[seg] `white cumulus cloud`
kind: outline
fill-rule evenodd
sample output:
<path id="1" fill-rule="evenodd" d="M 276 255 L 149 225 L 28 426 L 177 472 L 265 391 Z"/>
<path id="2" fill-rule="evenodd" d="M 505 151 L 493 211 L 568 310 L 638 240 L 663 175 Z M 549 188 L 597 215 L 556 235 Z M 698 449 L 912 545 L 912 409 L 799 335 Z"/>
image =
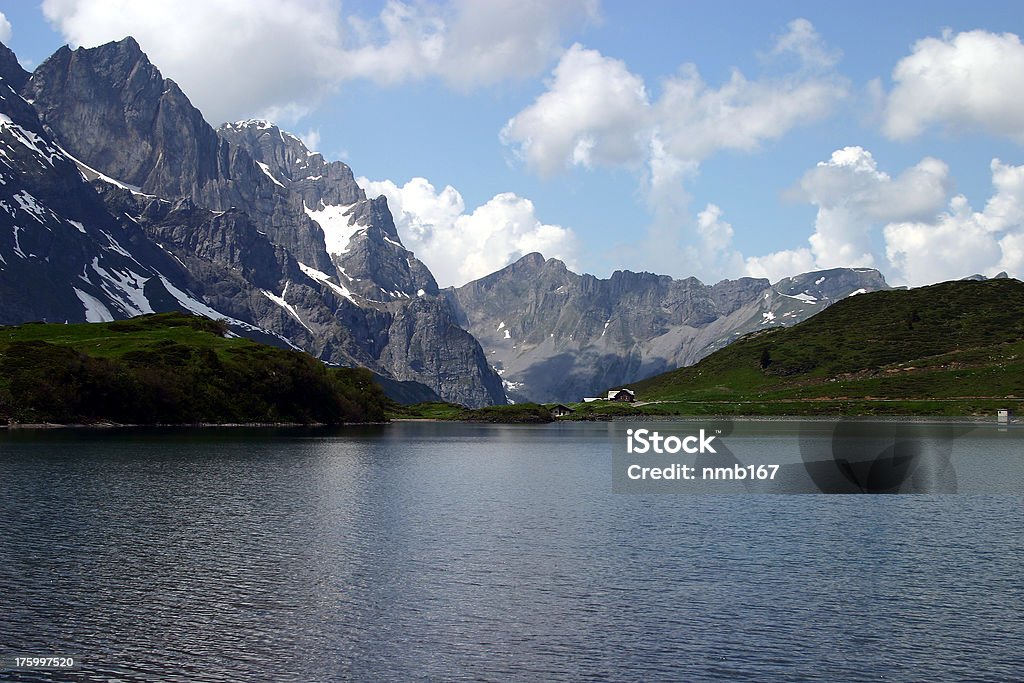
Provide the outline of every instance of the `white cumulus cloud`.
<path id="1" fill-rule="evenodd" d="M 717 205 L 709 203 L 697 216 L 697 232 L 700 237 L 704 247 L 708 251 L 716 253 L 721 252 L 731 247 L 734 233 L 732 225 L 722 219 L 723 212 Z"/>
<path id="2" fill-rule="evenodd" d="M 173 3 L 126 0 L 44 0 L 43 13 L 73 46 L 91 47 L 132 35 L 165 76 L 174 79 L 212 124 L 256 115 L 290 123 L 306 112 L 333 83 L 335 65 L 340 58 L 341 22 L 337 4 L 324 0 L 252 0 L 242 3 L 225 0 L 179 0 Z"/>
<path id="3" fill-rule="evenodd" d="M 745 264 L 745 274 L 751 277 L 766 278 L 774 283 L 782 279 L 793 275 L 816 270 L 815 260 L 809 248 L 799 248 L 791 250 L 783 250 L 759 257 L 747 257 Z"/>
<path id="4" fill-rule="evenodd" d="M 5 43 L 9 42 L 12 35 L 12 27 L 10 22 L 2 12 L 0 12 L 0 42 Z"/>
<path id="5" fill-rule="evenodd" d="M 350 33 L 343 72 L 346 77 L 362 77 L 384 83 L 395 83 L 435 76 L 452 86 L 461 89 L 494 83 L 505 79 L 531 76 L 543 69 L 563 51 L 562 37 L 569 29 L 599 19 L 597 0 L 568 0 L 557 2 L 542 0 L 458 0 L 445 4 L 389 0 L 377 17 L 370 20 L 354 17 L 347 18 Z"/>
<path id="6" fill-rule="evenodd" d="M 579 247 L 577 238 L 571 229 L 543 223 L 538 219 L 532 201 L 512 193 L 501 193 L 467 214 L 463 196 L 450 185 L 439 191 L 425 178 L 414 178 L 400 186 L 389 180 L 377 181 L 359 178 L 358 182 L 370 196 L 385 195 L 403 242 L 428 266 L 441 286 L 460 285 L 496 271 L 530 252 L 540 252 L 546 257 L 560 258 L 573 268 Z"/>
<path id="7" fill-rule="evenodd" d="M 342 3 L 329 0 L 180 0 L 173 3 L 130 0 L 43 0 L 43 13 L 73 46 L 91 47 L 132 35 L 164 75 L 175 80 L 213 124 L 255 116 L 292 124 L 310 111 L 328 93 L 351 78 L 390 84 L 435 77 L 451 87 L 468 88 L 536 74 L 550 63 L 562 49 L 562 35 L 598 17 L 596 0 L 567 0 L 558 3 L 539 0 L 454 0 L 445 3 L 389 0 L 375 17 L 342 14 Z"/>
<path id="8" fill-rule="evenodd" d="M 750 80 L 737 69 L 732 71 L 729 81 L 718 87 L 709 86 L 702 78 L 695 64 L 684 64 L 675 75 L 665 81 L 663 94 L 657 105 L 657 120 L 669 151 L 682 158 L 702 160 L 723 149 L 747 151 L 758 149 L 762 143 L 779 138 L 797 126 L 819 120 L 829 115 L 837 104 L 847 96 L 848 84 L 832 70 L 839 56 L 828 49 L 809 21 L 799 19 L 790 23 L 787 32 L 778 38 L 770 54 L 777 56 L 792 54 L 798 58 L 799 67 L 784 77 Z"/>
<path id="9" fill-rule="evenodd" d="M 791 195 L 818 206 L 814 233 L 809 240 L 816 265 L 823 268 L 840 267 L 877 267 L 879 263 L 875 257 L 872 233 L 881 222 L 900 221 L 934 216 L 945 205 L 951 185 L 948 166 L 937 159 L 926 158 L 894 179 L 880 169 L 869 151 L 856 146 L 835 150 L 828 161 L 821 162 L 803 176 L 797 189 Z"/>
<path id="10" fill-rule="evenodd" d="M 512 118 L 501 132 L 502 141 L 517 148 L 520 155 L 542 175 L 550 175 L 572 165 L 586 166 L 603 165 L 610 166 L 635 164 L 643 158 L 649 144 L 649 102 L 642 78 L 630 72 L 624 63 L 575 44 L 566 51 L 555 68 L 547 90 L 530 106 Z"/>
<path id="11" fill-rule="evenodd" d="M 1008 137 L 1018 142 L 1024 142 L 1024 98 L 1019 97 L 1024 85 L 1024 46 L 1017 35 L 1011 33 L 995 34 L 980 29 L 954 34 L 948 30 L 939 38 L 929 37 L 916 42 L 911 53 L 897 64 L 892 74 L 894 85 L 885 105 L 883 127 L 886 134 L 895 139 L 910 138 L 920 134 L 932 124 L 955 130 L 974 129 Z"/>
<path id="12" fill-rule="evenodd" d="M 779 138 L 794 127 L 823 118 L 847 95 L 847 83 L 831 70 L 836 59 L 807 20 L 793 21 L 768 54 L 775 56 L 794 54 L 800 66 L 785 77 L 750 80 L 736 68 L 728 81 L 717 88 L 704 82 L 695 64 L 683 64 L 676 75 L 663 80 L 661 98 L 651 100 L 645 82 L 622 62 L 576 44 L 564 53 L 554 71 L 546 89 L 535 102 L 509 120 L 500 137 L 541 174 L 547 175 L 572 166 L 636 166 L 650 162 L 655 149 L 680 162 L 699 162 L 722 149 L 754 150 L 765 141 Z"/>
<path id="13" fill-rule="evenodd" d="M 792 66 L 784 75 L 750 79 L 735 68 L 725 84 L 707 84 L 695 64 L 685 64 L 661 83 L 660 96 L 653 95 L 642 77 L 632 72 L 626 63 L 577 44 L 563 54 L 540 97 L 509 120 L 499 137 L 532 169 L 544 177 L 575 167 L 629 168 L 639 174 L 641 195 L 654 217 L 644 236 L 634 244 L 623 247 L 636 267 L 709 278 L 746 269 L 742 256 L 731 247 L 732 227 L 722 219 L 722 209 L 712 204 L 693 217 L 686 182 L 698 174 L 701 162 L 723 150 L 752 151 L 798 127 L 827 117 L 848 94 L 848 82 L 834 70 L 840 53 L 828 47 L 809 21 L 797 18 L 776 39 L 764 58 L 774 65 Z M 791 262 L 809 262 L 801 251 Z"/>
<path id="14" fill-rule="evenodd" d="M 881 270 L 892 284 L 916 286 L 965 277 L 977 273 L 992 276 L 1003 270 L 1014 276 L 1024 275 L 1024 166 L 1012 166 L 995 159 L 991 164 L 994 191 L 982 211 L 974 211 L 963 195 L 950 196 L 954 187 L 947 164 L 929 156 L 894 177 L 881 170 L 870 152 L 858 146 L 836 150 L 827 161 L 820 162 L 805 174 L 789 196 L 818 206 L 815 228 L 806 246 L 745 258 L 745 274 L 776 279 L 797 273 L 832 267 L 875 267 Z"/>
<path id="15" fill-rule="evenodd" d="M 890 223 L 884 230 L 887 257 L 895 270 L 897 283 L 915 286 L 943 280 L 956 279 L 976 273 L 991 276 L 1003 270 L 1018 278 L 1024 274 L 1024 166 L 1010 166 L 995 158 L 991 164 L 994 192 L 982 211 L 973 211 L 965 197 L 959 194 L 950 200 L 948 209 L 929 221 L 911 221 Z"/>
<path id="16" fill-rule="evenodd" d="M 785 56 L 791 54 L 796 56 L 805 68 L 812 68 L 827 69 L 836 65 L 841 57 L 841 53 L 838 49 L 828 46 L 809 20 L 798 18 L 788 24 L 785 32 L 777 38 L 768 55 L 775 57 Z"/>

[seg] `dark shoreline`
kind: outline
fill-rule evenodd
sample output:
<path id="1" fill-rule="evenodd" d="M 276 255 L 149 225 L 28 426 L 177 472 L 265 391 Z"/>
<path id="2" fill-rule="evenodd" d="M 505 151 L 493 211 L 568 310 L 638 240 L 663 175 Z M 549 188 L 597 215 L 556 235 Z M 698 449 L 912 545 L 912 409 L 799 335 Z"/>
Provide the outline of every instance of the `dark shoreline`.
<path id="1" fill-rule="evenodd" d="M 8 430 L 12 431 L 27 430 L 93 429 L 97 430 L 112 429 L 181 429 L 242 428 L 313 428 L 317 429 L 339 427 L 384 425 L 389 422 L 358 422 L 333 424 L 323 423 L 266 422 L 252 423 L 168 423 L 146 424 L 116 423 L 104 422 L 102 423 L 13 423 L 0 425 L 0 430 Z"/>
<path id="2" fill-rule="evenodd" d="M 174 423 L 140 424 L 103 422 L 99 423 L 18 423 L 0 424 L 0 430 L 12 431 L 77 429 L 98 430 L 134 429 L 147 430 L 170 429 L 233 429 L 246 428 L 269 429 L 277 428 L 294 429 L 308 428 L 315 429 L 350 427 L 381 426 L 397 423 L 453 423 L 476 424 L 528 425 L 565 423 L 563 424 L 588 424 L 598 422 L 671 422 L 704 423 L 715 421 L 732 420 L 751 422 L 833 422 L 837 421 L 954 424 L 990 425 L 1021 427 L 1024 423 L 1016 419 L 1008 423 L 1000 423 L 990 417 L 970 416 L 957 417 L 939 416 L 903 416 L 827 415 L 811 416 L 717 415 L 695 416 L 667 415 L 631 415 L 627 416 L 616 416 L 600 420 L 558 419 L 545 423 L 511 421 L 507 422 L 434 418 L 395 418 L 382 422 L 350 422 L 334 424 L 319 423 L 269 422 L 247 423 Z"/>

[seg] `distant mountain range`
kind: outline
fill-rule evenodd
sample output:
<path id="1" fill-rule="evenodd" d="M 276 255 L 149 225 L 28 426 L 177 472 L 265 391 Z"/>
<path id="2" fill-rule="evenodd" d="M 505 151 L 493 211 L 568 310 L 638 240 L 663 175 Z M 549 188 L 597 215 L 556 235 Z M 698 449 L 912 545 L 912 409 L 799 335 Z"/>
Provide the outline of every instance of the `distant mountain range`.
<path id="1" fill-rule="evenodd" d="M 233 333 L 304 350 L 328 363 L 369 368 L 383 378 L 383 385 L 410 397 L 433 396 L 474 407 L 516 400 L 565 401 L 693 362 L 751 330 L 797 322 L 854 293 L 888 288 L 878 271 L 841 269 L 801 275 L 777 283 L 747 278 L 706 286 L 697 280 L 619 271 L 607 280 L 569 272 L 562 263 L 532 253 L 496 273 L 456 289 L 440 290 L 429 269 L 404 247 L 384 197 L 368 198 L 345 163 L 327 161 L 294 136 L 265 121 L 242 121 L 213 129 L 173 81 L 164 78 L 132 38 L 90 49 L 61 48 L 29 75 L 5 46 L 0 53 L 0 325 L 33 321 L 100 322 L 154 312 L 187 311 L 227 321 Z"/>
<path id="2" fill-rule="evenodd" d="M 611 386 L 626 384 L 673 368 L 690 365 L 750 331 L 796 324 L 844 297 L 889 288 L 881 274 L 871 269 L 836 269 L 803 274 L 772 284 L 766 279 L 744 278 L 705 285 L 695 278 L 680 280 L 648 273 L 617 271 L 608 279 L 573 273 L 560 261 L 532 253 L 492 275 L 445 292 L 460 321 L 480 342 L 503 379 L 510 399 L 549 402 L 578 401 Z"/>

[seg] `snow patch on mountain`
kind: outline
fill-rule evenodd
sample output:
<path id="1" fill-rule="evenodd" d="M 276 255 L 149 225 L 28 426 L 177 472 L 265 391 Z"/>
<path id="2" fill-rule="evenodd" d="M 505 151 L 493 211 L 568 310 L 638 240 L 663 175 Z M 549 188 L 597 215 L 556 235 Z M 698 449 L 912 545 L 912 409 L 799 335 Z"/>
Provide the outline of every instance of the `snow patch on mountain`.
<path id="1" fill-rule="evenodd" d="M 323 272 L 309 266 L 300 262 L 298 264 L 301 270 L 309 277 L 319 283 L 325 285 L 340 296 L 347 299 L 352 302 L 358 304 L 354 298 L 352 292 L 342 285 L 331 281 L 330 276 Z"/>
<path id="2" fill-rule="evenodd" d="M 87 322 L 109 322 L 114 320 L 114 317 L 103 303 L 91 295 L 73 286 L 73 290 L 83 305 Z"/>
<path id="3" fill-rule="evenodd" d="M 263 172 L 272 182 L 280 187 L 284 188 L 285 186 L 274 176 L 270 170 L 268 165 L 260 161 L 256 161 L 257 165 L 260 167 Z"/>
<path id="4" fill-rule="evenodd" d="M 303 202 L 303 208 L 305 212 L 321 229 L 323 233 L 326 247 L 329 254 L 341 255 L 347 252 L 349 242 L 352 237 L 367 226 L 352 223 L 352 218 L 348 214 L 355 205 L 329 205 L 317 210 L 312 210 Z"/>
<path id="5" fill-rule="evenodd" d="M 267 290 L 260 290 L 262 294 L 289 313 L 291 316 L 305 328 L 312 333 L 313 331 L 308 325 L 299 315 L 294 306 L 288 303 L 284 297 L 287 292 L 287 283 L 280 297 Z"/>
<path id="6" fill-rule="evenodd" d="M 35 220 L 48 229 L 44 217 L 48 212 L 55 220 L 59 220 L 56 215 L 51 210 L 47 209 L 39 204 L 35 197 L 26 190 L 22 190 L 11 197 L 18 203 L 22 211 L 32 216 Z"/>
<path id="7" fill-rule="evenodd" d="M 129 316 L 142 315 L 155 312 L 144 293 L 144 285 L 150 278 L 142 276 L 130 270 L 121 272 L 113 269 L 108 270 L 100 265 L 98 258 L 94 258 L 91 266 L 93 271 L 101 278 L 100 287 L 108 296 L 112 302 Z"/>
<path id="8" fill-rule="evenodd" d="M 159 278 L 165 289 L 184 309 L 201 316 L 214 320 L 222 320 L 231 325 L 255 332 L 270 334 L 296 350 L 303 350 L 289 340 L 273 331 L 267 330 L 224 314 L 177 287 L 163 275 L 158 273 Z"/>
<path id="9" fill-rule="evenodd" d="M 817 303 L 817 298 L 805 292 L 803 292 L 798 294 L 794 295 L 783 294 L 783 296 L 801 301 L 805 303 Z"/>
<path id="10" fill-rule="evenodd" d="M 0 112 L 0 129 L 8 130 L 18 142 L 35 152 L 37 156 L 42 158 L 51 166 L 53 166 L 53 159 L 60 156 L 60 150 L 57 149 L 50 145 L 34 132 L 30 131 L 15 123 L 7 116 Z M 8 157 L 4 152 L 3 156 Z"/>

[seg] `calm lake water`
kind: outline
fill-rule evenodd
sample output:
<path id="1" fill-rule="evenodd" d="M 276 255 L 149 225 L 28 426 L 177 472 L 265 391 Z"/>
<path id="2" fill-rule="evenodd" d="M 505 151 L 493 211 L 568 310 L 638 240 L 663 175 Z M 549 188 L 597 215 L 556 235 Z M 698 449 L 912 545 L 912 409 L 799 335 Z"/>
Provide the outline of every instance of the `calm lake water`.
<path id="1" fill-rule="evenodd" d="M 0 647 L 6 667 L 14 655 L 75 654 L 83 668 L 59 673 L 0 671 L 2 680 L 183 681 L 486 680 L 879 681 L 1020 680 L 1024 671 L 1024 512 L 1019 479 L 1001 491 L 982 495 L 684 495 L 612 493 L 612 443 L 620 426 L 569 424 L 522 426 L 406 423 L 328 432 L 232 430 L 14 432 L 0 435 Z M 1016 476 L 1012 457 L 1024 454 L 988 430 L 958 438 L 958 470 L 986 471 L 986 456 L 999 443 L 1000 482 Z M 733 441 L 731 451 L 796 448 L 793 434 L 775 428 L 758 437 L 756 424 Z"/>

